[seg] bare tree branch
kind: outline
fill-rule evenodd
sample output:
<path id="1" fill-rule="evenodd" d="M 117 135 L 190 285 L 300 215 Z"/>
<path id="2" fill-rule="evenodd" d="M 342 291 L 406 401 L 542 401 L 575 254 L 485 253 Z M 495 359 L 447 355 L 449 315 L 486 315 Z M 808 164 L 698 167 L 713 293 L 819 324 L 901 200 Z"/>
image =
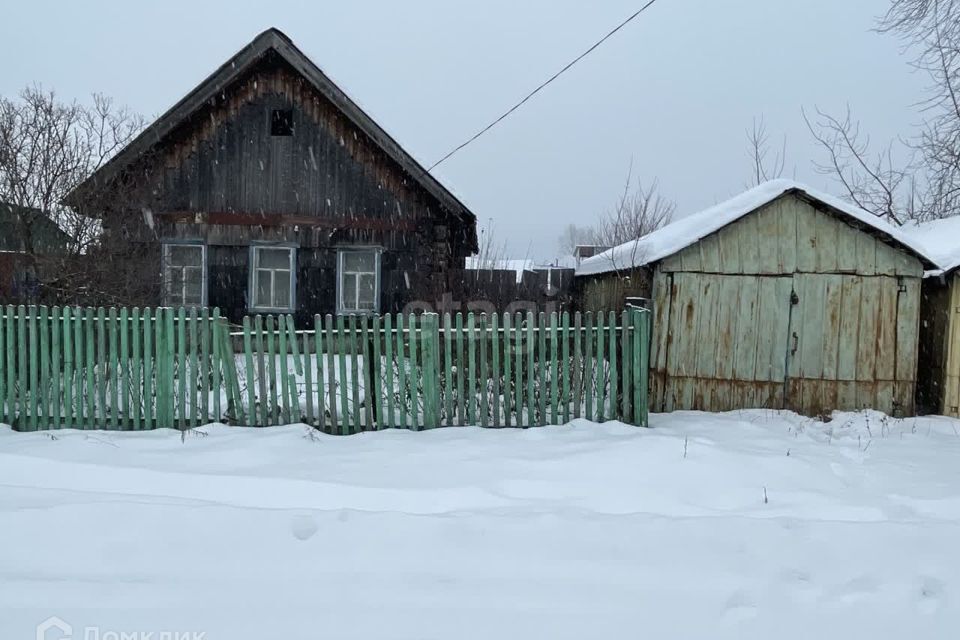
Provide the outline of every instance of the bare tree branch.
<path id="1" fill-rule="evenodd" d="M 66 196 L 136 135 L 144 126 L 143 118 L 124 108 L 116 108 L 111 99 L 94 94 L 92 105 L 88 107 L 75 102 L 61 102 L 54 92 L 36 86 L 24 89 L 16 100 L 0 98 L 0 200 L 29 213 L 21 218 L 21 228 L 27 253 L 33 255 L 36 251 L 34 234 L 44 217 L 60 226 L 70 238 L 69 251 L 74 254 L 83 254 L 98 235 L 99 227 L 97 220 L 72 211 L 62 204 Z"/>
<path id="2" fill-rule="evenodd" d="M 124 108 L 117 108 L 110 99 L 100 95 L 93 96 L 91 105 L 61 101 L 54 92 L 36 86 L 25 88 L 16 99 L 0 98 L 0 202 L 6 203 L 17 222 L 20 244 L 26 256 L 25 265 L 38 265 L 38 255 L 43 254 L 47 268 L 32 274 L 33 278 L 42 277 L 42 288 L 55 296 L 73 302 L 84 298 L 85 289 L 100 290 L 109 279 L 119 277 L 116 267 L 108 268 L 100 261 L 86 259 L 101 234 L 100 220 L 70 209 L 63 204 L 66 196 L 131 140 L 143 127 L 144 119 Z M 58 226 L 68 237 L 66 252 L 62 247 L 57 251 L 56 264 L 52 264 L 50 240 Z M 108 300 L 109 296 L 92 291 L 95 300 Z"/>
<path id="3" fill-rule="evenodd" d="M 928 74 L 931 82 L 926 99 L 921 104 L 925 120 L 922 132 L 912 144 L 919 158 L 919 167 L 914 181 L 923 183 L 923 209 L 918 216 L 922 219 L 946 217 L 957 213 L 960 205 L 960 0 L 891 0 L 887 13 L 880 21 L 879 31 L 896 34 L 904 40 L 906 50 L 914 53 L 913 65 Z"/>
<path id="4" fill-rule="evenodd" d="M 870 151 L 870 137 L 861 133 L 860 123 L 853 119 L 849 106 L 841 119 L 816 108 L 816 119 L 811 120 L 804 109 L 802 115 L 812 136 L 827 153 L 827 161 L 815 163 L 816 170 L 822 174 L 832 176 L 840 182 L 848 199 L 861 208 L 881 218 L 898 225 L 909 219 L 919 219 L 924 217 L 925 208 L 917 187 L 912 164 L 898 166 L 894 158 L 893 141 L 875 155 Z"/>
<path id="5" fill-rule="evenodd" d="M 631 243 L 632 249 L 625 255 L 621 252 L 611 252 L 611 260 L 616 271 L 628 270 L 640 260 L 640 239 L 670 222 L 675 211 L 675 203 L 660 194 L 658 182 L 655 178 L 647 187 L 641 179 L 633 180 L 631 164 L 620 196 L 614 207 L 601 215 L 594 232 L 594 243 L 601 246 L 614 247 Z"/>
<path id="6" fill-rule="evenodd" d="M 751 181 L 748 186 L 756 186 L 767 181 L 781 178 L 784 172 L 786 157 L 786 137 L 784 136 L 780 149 L 771 155 L 769 135 L 764 118 L 762 116 L 758 119 L 754 117 L 751 129 L 746 131 L 749 153 L 752 164 Z"/>

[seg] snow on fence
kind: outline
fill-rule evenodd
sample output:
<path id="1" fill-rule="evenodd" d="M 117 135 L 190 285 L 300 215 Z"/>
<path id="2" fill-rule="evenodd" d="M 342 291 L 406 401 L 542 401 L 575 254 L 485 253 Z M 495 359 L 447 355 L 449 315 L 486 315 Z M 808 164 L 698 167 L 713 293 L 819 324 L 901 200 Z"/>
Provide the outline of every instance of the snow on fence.
<path id="1" fill-rule="evenodd" d="M 151 429 L 160 427 L 189 428 L 214 421 L 237 425 L 266 426 L 304 422 L 329 433 L 346 434 L 392 427 L 419 429 L 459 425 L 500 426 L 538 426 L 583 417 L 599 421 L 614 419 L 646 426 L 650 313 L 636 308 L 623 313 L 455 315 L 316 316 L 313 331 L 296 331 L 291 315 L 248 316 L 234 333 L 217 310 L 9 307 L 0 316 L 0 420 L 22 430 L 61 428 Z"/>

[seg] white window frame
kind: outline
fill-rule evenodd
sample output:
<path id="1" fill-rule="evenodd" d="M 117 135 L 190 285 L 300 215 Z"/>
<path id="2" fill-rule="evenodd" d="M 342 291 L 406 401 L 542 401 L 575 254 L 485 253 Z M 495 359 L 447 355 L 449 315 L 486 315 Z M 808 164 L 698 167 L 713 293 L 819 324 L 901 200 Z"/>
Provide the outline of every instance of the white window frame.
<path id="1" fill-rule="evenodd" d="M 250 271 L 248 295 L 248 307 L 250 311 L 259 312 L 293 312 L 296 308 L 296 267 L 297 245 L 269 243 L 250 245 Z M 257 293 L 259 281 L 258 250 L 277 250 L 284 249 L 288 251 L 289 261 L 290 297 L 289 306 L 271 306 L 257 305 Z M 283 271 L 278 269 L 265 269 L 271 272 L 271 302 L 276 302 L 275 297 L 276 293 L 275 288 L 276 274 Z"/>
<path id="2" fill-rule="evenodd" d="M 161 272 L 162 294 L 163 305 L 169 307 L 208 307 L 208 268 L 207 245 L 201 241 L 170 241 L 162 243 Z M 185 303 L 186 291 L 186 279 L 181 273 L 181 280 L 184 284 L 180 296 L 179 303 L 171 300 L 168 283 L 168 271 L 170 267 L 170 250 L 175 247 L 182 247 L 199 248 L 201 252 L 201 300 L 199 305 Z"/>
<path id="3" fill-rule="evenodd" d="M 336 310 L 338 315 L 366 315 L 379 313 L 381 288 L 381 260 L 382 248 L 377 246 L 350 246 L 338 248 L 336 276 Z M 344 256 L 357 253 L 374 253 L 374 271 L 348 272 L 358 280 L 355 290 L 359 296 L 359 274 L 373 274 L 375 283 L 374 290 L 374 309 L 358 309 L 356 299 L 349 305 L 344 302 L 343 279 L 346 274 L 344 270 Z"/>

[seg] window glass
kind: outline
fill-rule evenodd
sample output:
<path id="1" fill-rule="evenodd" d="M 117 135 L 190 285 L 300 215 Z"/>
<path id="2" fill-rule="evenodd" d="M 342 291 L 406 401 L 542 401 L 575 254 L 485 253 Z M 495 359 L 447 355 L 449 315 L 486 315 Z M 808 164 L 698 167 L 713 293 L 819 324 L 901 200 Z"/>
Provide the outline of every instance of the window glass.
<path id="1" fill-rule="evenodd" d="M 200 282 L 191 283 L 187 282 L 184 288 L 184 305 L 202 305 L 202 283 Z"/>
<path id="2" fill-rule="evenodd" d="M 253 288 L 252 303 L 255 308 L 267 309 L 288 310 L 293 308 L 293 274 L 291 270 L 291 265 L 295 249 L 283 247 L 253 247 Z"/>
<path id="3" fill-rule="evenodd" d="M 180 269 L 169 269 L 167 278 L 168 286 L 167 291 L 171 301 L 175 301 L 177 295 L 181 292 L 183 285 L 183 271 Z"/>
<path id="4" fill-rule="evenodd" d="M 339 253 L 338 268 L 338 288 L 339 292 L 338 305 L 338 313 L 376 312 L 378 308 L 378 292 L 379 288 L 378 277 L 379 251 L 375 249 L 344 249 Z"/>
<path id="5" fill-rule="evenodd" d="M 255 306 L 260 307 L 267 308 L 271 307 L 271 291 L 272 287 L 271 278 L 271 272 L 266 270 L 256 270 L 256 289 Z"/>
<path id="6" fill-rule="evenodd" d="M 358 294 L 358 298 L 357 309 L 364 310 L 375 310 L 375 302 L 376 279 L 374 274 L 365 274 L 358 277 L 360 284 Z"/>
<path id="7" fill-rule="evenodd" d="M 202 267 L 202 257 L 203 247 L 198 245 L 168 245 L 168 264 L 172 266 L 191 266 Z"/>
<path id="8" fill-rule="evenodd" d="M 274 298 L 272 307 L 277 308 L 288 308 L 291 306 L 290 291 L 290 277 L 284 277 L 284 274 L 277 273 L 274 279 Z"/>
<path id="9" fill-rule="evenodd" d="M 343 255 L 344 264 L 343 268 L 345 272 L 372 272 L 375 270 L 376 252 L 345 251 Z"/>
<path id="10" fill-rule="evenodd" d="M 355 307 L 355 303 L 357 292 L 356 278 L 352 276 L 348 276 L 341 279 L 341 307 L 345 310 L 353 310 Z"/>
<path id="11" fill-rule="evenodd" d="M 205 268 L 205 245 L 166 244 L 163 248 L 163 263 L 162 276 L 164 284 L 164 304 L 170 306 L 199 306 L 204 304 Z"/>
<path id="12" fill-rule="evenodd" d="M 279 249 L 271 249 L 261 248 L 257 250 L 258 256 L 258 267 L 262 268 L 277 269 L 282 269 L 289 270 L 290 266 L 290 249 L 285 248 Z"/>

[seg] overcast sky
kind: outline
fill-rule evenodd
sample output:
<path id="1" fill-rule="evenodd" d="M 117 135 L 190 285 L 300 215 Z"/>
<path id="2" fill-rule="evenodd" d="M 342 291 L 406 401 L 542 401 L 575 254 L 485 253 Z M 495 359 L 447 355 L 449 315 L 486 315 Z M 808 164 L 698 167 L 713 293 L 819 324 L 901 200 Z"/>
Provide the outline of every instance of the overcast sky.
<path id="1" fill-rule="evenodd" d="M 679 215 L 702 209 L 743 189 L 750 176 L 745 134 L 754 116 L 764 116 L 773 135 L 787 137 L 787 175 L 836 193 L 836 185 L 814 171 L 810 161 L 819 156 L 801 119 L 801 106 L 837 111 L 849 104 L 876 141 L 911 134 L 918 118 L 914 105 L 921 95 L 926 79 L 911 69 L 895 38 L 870 31 L 889 0 L 659 0 L 652 8 L 496 128 L 436 170 L 437 176 L 475 212 L 482 225 L 491 219 L 514 256 L 547 257 L 557 253 L 557 237 L 566 223 L 588 224 L 617 198 L 632 159 L 635 176 L 659 180 L 663 193 L 677 202 Z M 427 165 L 473 134 L 638 8 L 642 0 L 487 0 L 460 3 L 451 0 L 268 2 L 50 2 L 34 0 L 5 5 L 0 30 L 0 93 L 10 97 L 27 84 L 40 83 L 67 98 L 85 99 L 93 92 L 102 92 L 150 117 L 161 114 L 258 33 L 271 25 L 281 29 L 416 158 Z"/>

